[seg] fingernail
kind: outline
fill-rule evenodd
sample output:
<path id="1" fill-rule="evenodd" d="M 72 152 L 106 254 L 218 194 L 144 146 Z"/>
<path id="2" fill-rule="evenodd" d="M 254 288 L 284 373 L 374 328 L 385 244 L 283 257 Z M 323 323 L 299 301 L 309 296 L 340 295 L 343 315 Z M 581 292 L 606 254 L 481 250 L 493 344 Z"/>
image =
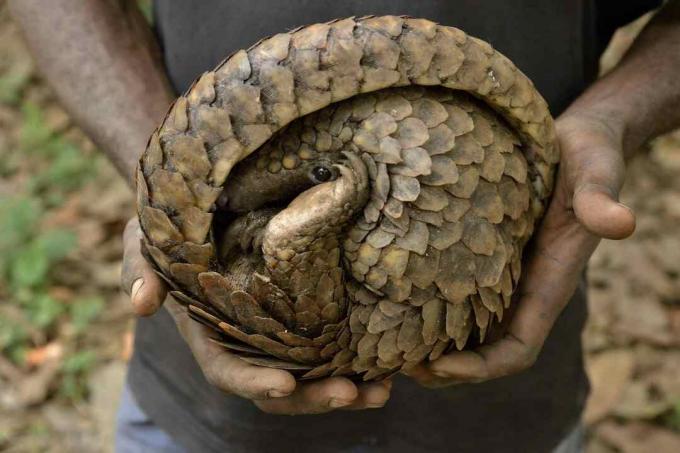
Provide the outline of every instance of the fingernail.
<path id="1" fill-rule="evenodd" d="M 434 375 L 440 378 L 448 378 L 450 377 L 449 373 L 447 373 L 443 371 L 430 370 Z"/>
<path id="2" fill-rule="evenodd" d="M 365 407 L 369 409 L 375 409 L 382 408 L 385 406 L 386 402 L 387 401 L 380 403 L 367 403 Z"/>
<path id="3" fill-rule="evenodd" d="M 134 281 L 131 290 L 131 299 L 133 300 L 135 299 L 137 294 L 142 287 L 144 283 L 144 282 L 143 278 L 138 278 L 138 279 Z"/>
<path id="4" fill-rule="evenodd" d="M 331 398 L 328 404 L 330 408 L 331 407 L 334 408 L 338 408 L 347 406 L 351 404 L 351 401 L 344 400 L 333 398 Z"/>
<path id="5" fill-rule="evenodd" d="M 279 398 L 284 397 L 290 395 L 290 393 L 286 393 L 279 390 L 270 390 L 267 392 L 267 396 L 271 398 Z"/>

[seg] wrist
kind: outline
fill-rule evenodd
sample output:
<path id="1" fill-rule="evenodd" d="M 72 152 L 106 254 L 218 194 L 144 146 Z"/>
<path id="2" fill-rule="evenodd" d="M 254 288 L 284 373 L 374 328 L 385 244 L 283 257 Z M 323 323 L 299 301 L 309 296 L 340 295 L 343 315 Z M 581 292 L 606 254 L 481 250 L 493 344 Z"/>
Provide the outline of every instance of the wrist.
<path id="1" fill-rule="evenodd" d="M 597 129 L 607 134 L 612 142 L 617 144 L 626 158 L 631 158 L 646 141 L 651 135 L 644 133 L 644 122 L 639 119 L 644 112 L 640 105 L 636 105 L 630 97 L 626 96 L 624 87 L 606 80 L 600 80 L 573 102 L 559 118 L 561 122 L 570 123 L 577 123 L 582 127 L 590 129 Z"/>

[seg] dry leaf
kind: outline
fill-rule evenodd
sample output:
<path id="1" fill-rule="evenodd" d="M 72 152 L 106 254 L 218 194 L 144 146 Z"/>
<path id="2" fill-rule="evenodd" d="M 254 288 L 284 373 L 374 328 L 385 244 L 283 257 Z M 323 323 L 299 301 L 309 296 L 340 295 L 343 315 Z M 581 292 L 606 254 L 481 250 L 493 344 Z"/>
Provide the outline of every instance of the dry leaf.
<path id="1" fill-rule="evenodd" d="M 586 363 L 587 372 L 591 382 L 591 394 L 586 406 L 583 418 L 585 424 L 589 426 L 600 420 L 608 414 L 618 402 L 625 389 L 632 377 L 634 366 L 633 353 L 628 350 L 611 350 L 599 354 L 590 358 Z"/>
<path id="2" fill-rule="evenodd" d="M 637 422 L 620 425 L 614 422 L 606 422 L 597 428 L 598 436 L 616 448 L 622 453 L 670 453 L 680 451 L 680 435 L 671 431 L 645 423 Z"/>

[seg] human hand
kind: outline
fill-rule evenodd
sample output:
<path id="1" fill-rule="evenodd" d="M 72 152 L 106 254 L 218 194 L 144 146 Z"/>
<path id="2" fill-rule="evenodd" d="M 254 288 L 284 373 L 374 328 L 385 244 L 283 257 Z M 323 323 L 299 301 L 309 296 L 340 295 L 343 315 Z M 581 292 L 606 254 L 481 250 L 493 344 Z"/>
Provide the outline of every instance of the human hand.
<path id="1" fill-rule="evenodd" d="M 247 363 L 208 339 L 214 334 L 211 330 L 190 318 L 185 309 L 170 297 L 166 300 L 167 288 L 142 255 L 140 243 L 141 230 L 136 216 L 128 222 L 124 235 L 124 252 L 122 276 L 122 286 L 131 299 L 134 312 L 140 316 L 147 316 L 156 312 L 163 303 L 174 319 L 180 332 L 187 343 L 208 382 L 224 391 L 253 401 L 255 405 L 265 412 L 276 414 L 312 414 L 328 412 L 337 409 L 354 410 L 383 407 L 390 395 L 391 381 L 356 385 L 346 378 L 335 377 L 307 382 L 297 382 L 293 375 L 283 370 L 260 367 Z"/>
<path id="2" fill-rule="evenodd" d="M 629 208 L 618 202 L 618 193 L 624 180 L 623 127 L 609 123 L 607 117 L 575 110 L 566 113 L 557 120 L 556 127 L 561 149 L 561 161 L 552 200 L 527 252 L 515 303 L 516 311 L 501 339 L 471 350 L 449 353 L 428 364 L 421 365 L 409 371 L 409 375 L 423 385 L 429 387 L 438 387 L 461 383 L 480 382 L 520 372 L 533 365 L 553 325 L 573 294 L 588 260 L 601 238 L 622 239 L 632 234 L 635 227 L 635 216 Z"/>

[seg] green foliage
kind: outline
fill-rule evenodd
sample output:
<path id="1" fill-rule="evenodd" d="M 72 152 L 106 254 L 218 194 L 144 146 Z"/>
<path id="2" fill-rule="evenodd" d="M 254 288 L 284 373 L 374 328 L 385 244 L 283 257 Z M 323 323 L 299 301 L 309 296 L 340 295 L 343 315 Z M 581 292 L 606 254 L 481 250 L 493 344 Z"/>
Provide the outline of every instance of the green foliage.
<path id="1" fill-rule="evenodd" d="M 36 288 L 47 284 L 47 275 L 50 267 L 63 258 L 76 246 L 76 235 L 71 231 L 60 229 L 40 231 L 38 227 L 42 212 L 43 206 L 40 200 L 34 197 L 23 197 L 0 199 L 0 271 L 4 280 L 10 288 L 19 291 L 23 288 Z"/>
<path id="2" fill-rule="evenodd" d="M 0 77 L 0 103 L 12 105 L 16 104 L 20 101 L 23 89 L 30 80 L 30 72 L 26 71 L 10 71 Z"/>
<path id="3" fill-rule="evenodd" d="M 15 254 L 15 258 L 11 266 L 10 279 L 11 284 L 16 287 L 34 287 L 44 282 L 49 266 L 48 258 L 36 247 L 31 247 L 32 244 L 27 247 L 21 249 Z"/>
<path id="4" fill-rule="evenodd" d="M 71 321 L 76 332 L 80 333 L 85 330 L 90 323 L 100 314 L 104 307 L 104 303 L 102 299 L 98 297 L 89 297 L 87 298 L 82 298 L 75 301 L 70 305 L 70 311 Z"/>
<path id="5" fill-rule="evenodd" d="M 49 145 L 54 132 L 47 127 L 42 110 L 35 104 L 27 102 L 22 105 L 22 124 L 19 141 L 22 152 L 41 154 L 47 157 L 51 149 Z"/>
<path id="6" fill-rule="evenodd" d="M 62 376 L 59 392 L 62 396 L 72 400 L 82 400 L 87 394 L 87 389 L 86 376 L 96 361 L 96 355 L 93 351 L 87 350 L 77 352 L 69 357 L 63 362 L 61 370 Z"/>
<path id="7" fill-rule="evenodd" d="M 52 159 L 50 167 L 43 173 L 36 175 L 33 185 L 35 191 L 46 190 L 53 186 L 70 191 L 80 187 L 89 177 L 93 169 L 92 160 L 83 158 L 82 152 L 77 148 L 71 144 L 63 141 L 56 141 L 52 143 L 52 148 L 57 150 L 55 155 Z"/>
<path id="8" fill-rule="evenodd" d="M 680 400 L 678 400 L 669 412 L 669 413 L 664 416 L 663 422 L 667 427 L 676 431 L 680 433 Z"/>
<path id="9" fill-rule="evenodd" d="M 77 247 L 77 237 L 74 231 L 61 228 L 45 228 L 43 218 L 49 210 L 59 206 L 68 195 L 82 186 L 95 172 L 96 166 L 92 158 L 86 155 L 76 146 L 49 127 L 39 106 L 25 102 L 21 105 L 22 123 L 17 149 L 9 155 L 16 159 L 9 164 L 3 158 L 2 175 L 11 177 L 14 172 L 30 170 L 29 175 L 17 179 L 23 182 L 13 194 L 0 196 L 0 296 L 14 307 L 21 322 L 0 316 L 0 352 L 17 364 L 22 364 L 26 350 L 39 346 L 35 341 L 52 341 L 58 325 L 65 322 L 70 325 L 78 338 L 102 311 L 104 302 L 98 297 L 83 297 L 68 301 L 59 300 L 51 296 L 50 289 L 55 284 L 50 273 Z M 62 365 L 61 393 L 68 398 L 79 399 L 86 395 L 85 377 L 95 359 L 93 351 L 80 351 L 68 357 Z M 0 101 L 11 98 L 8 79 L 0 79 Z M 43 340 L 36 339 L 30 332 L 41 331 Z"/>
<path id="10" fill-rule="evenodd" d="M 77 237 L 73 231 L 64 229 L 52 229 L 40 233 L 34 240 L 35 247 L 51 262 L 59 260 L 65 257 L 77 244 Z"/>
<path id="11" fill-rule="evenodd" d="M 20 244 L 29 239 L 34 233 L 37 223 L 40 219 L 42 206 L 39 200 L 34 198 L 23 196 L 18 196 L 14 198 L 0 198 L 0 259 L 2 259 Z"/>
<path id="12" fill-rule="evenodd" d="M 62 372 L 69 374 L 77 374 L 88 370 L 93 364 L 95 362 L 96 356 L 93 351 L 87 350 L 78 352 L 67 358 L 62 365 Z"/>
<path id="13" fill-rule="evenodd" d="M 94 159 L 85 157 L 82 151 L 59 135 L 54 133 L 46 124 L 42 111 L 35 104 L 27 103 L 22 106 L 23 122 L 20 138 L 20 146 L 22 154 L 34 156 L 49 164 L 31 178 L 27 188 L 31 193 L 40 194 L 47 206 L 57 206 L 62 202 L 66 194 L 82 186 L 95 172 Z"/>
<path id="14" fill-rule="evenodd" d="M 29 321 L 34 325 L 40 328 L 44 329 L 51 325 L 64 310 L 64 305 L 48 295 L 43 293 L 39 293 L 32 298 L 30 302 L 26 304 L 26 307 Z"/>
<path id="15" fill-rule="evenodd" d="M 23 360 L 26 349 L 26 345 L 29 340 L 29 337 L 23 326 L 17 324 L 8 319 L 0 318 L 0 351 L 6 351 L 10 359 L 16 363 L 23 363 Z"/>

